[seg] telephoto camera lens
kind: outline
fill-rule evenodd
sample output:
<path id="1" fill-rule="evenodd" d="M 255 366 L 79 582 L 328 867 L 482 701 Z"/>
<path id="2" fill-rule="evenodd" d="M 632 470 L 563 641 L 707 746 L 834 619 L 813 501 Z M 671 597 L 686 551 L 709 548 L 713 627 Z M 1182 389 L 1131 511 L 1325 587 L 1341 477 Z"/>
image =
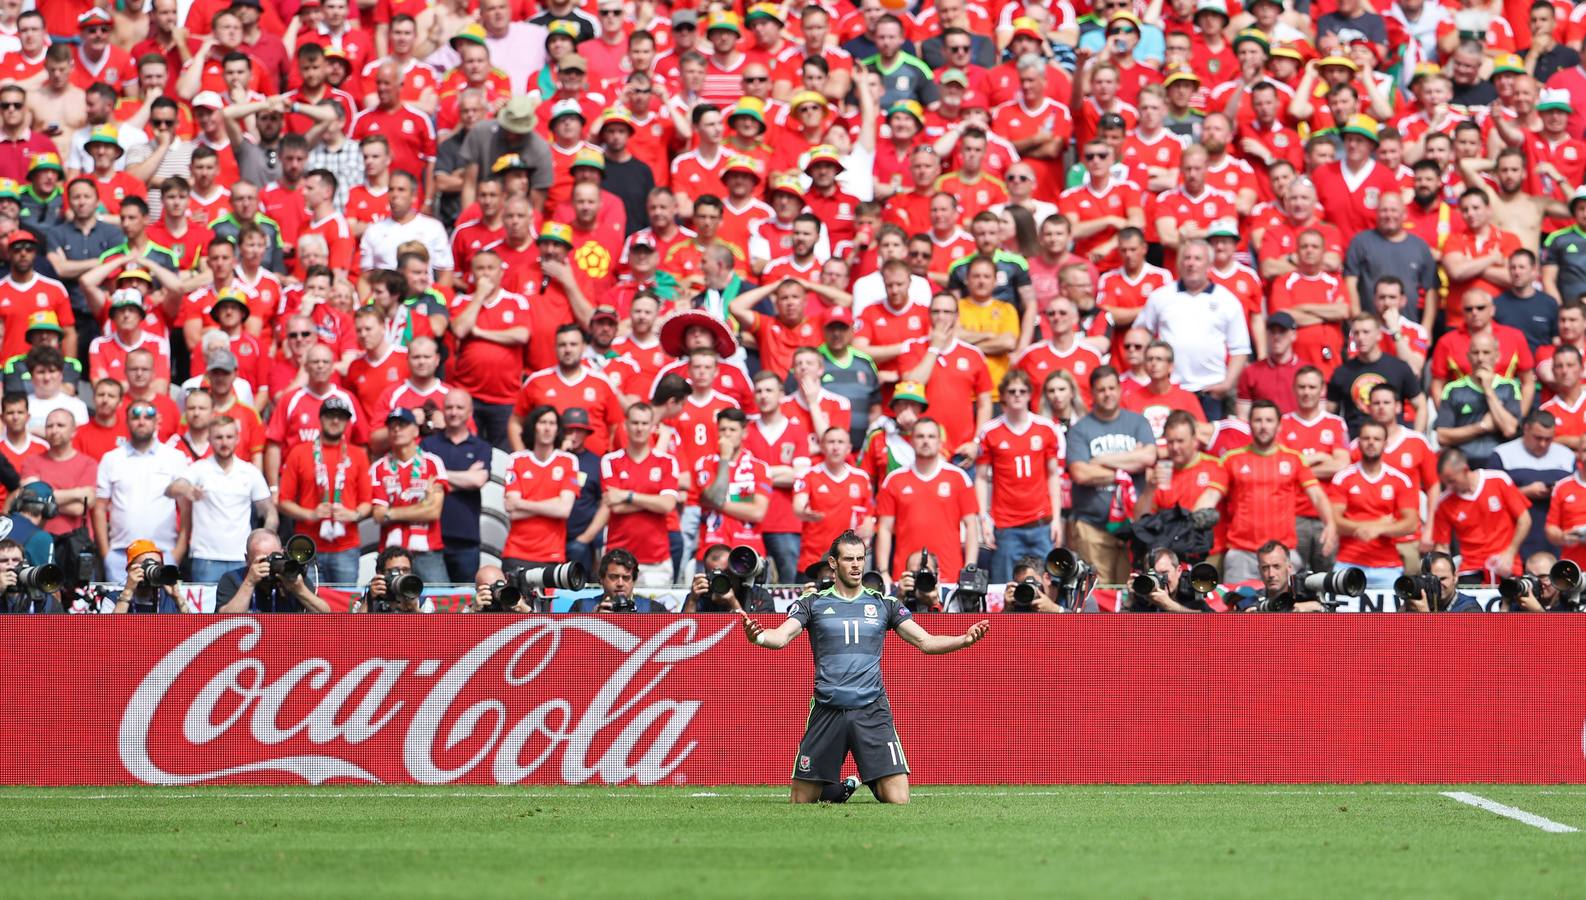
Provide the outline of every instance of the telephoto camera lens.
<path id="1" fill-rule="evenodd" d="M 861 583 L 864 588 L 879 593 L 885 593 L 885 583 L 881 573 L 873 570 L 867 570 L 861 577 Z"/>
<path id="2" fill-rule="evenodd" d="M 1131 592 L 1137 596 L 1144 598 L 1158 590 L 1167 590 L 1167 577 L 1154 571 L 1139 573 L 1133 577 L 1130 584 Z"/>
<path id="3" fill-rule="evenodd" d="M 1031 576 L 1018 583 L 1014 588 L 1011 611 L 1028 612 L 1033 610 L 1033 604 L 1044 588 L 1043 584 L 1038 578 Z"/>
<path id="4" fill-rule="evenodd" d="M 168 588 L 177 584 L 180 579 L 180 572 L 177 566 L 171 565 L 166 565 L 154 560 L 147 560 L 140 565 L 144 580 L 152 586 L 159 588 Z"/>
<path id="5" fill-rule="evenodd" d="M 708 589 L 713 595 L 724 595 L 733 591 L 734 585 L 734 580 L 725 570 L 713 569 L 707 573 Z"/>
<path id="6" fill-rule="evenodd" d="M 1328 595 L 1354 597 L 1359 597 L 1364 594 L 1366 586 L 1366 576 L 1361 568 L 1352 567 L 1334 571 L 1307 574 L 1303 580 L 1303 590 L 1310 596 Z"/>
<path id="7" fill-rule="evenodd" d="M 53 593 L 59 590 L 63 583 L 63 572 L 61 568 L 53 564 L 23 567 L 17 570 L 17 590 L 32 592 Z"/>
<path id="8" fill-rule="evenodd" d="M 1528 594 L 1534 597 L 1540 596 L 1540 579 L 1535 576 L 1527 574 L 1519 577 L 1505 577 L 1499 581 L 1498 589 L 1501 597 L 1507 601 L 1513 602 Z"/>
<path id="9" fill-rule="evenodd" d="M 388 579 L 390 591 L 392 595 L 404 601 L 412 601 L 417 599 L 423 594 L 425 587 L 423 580 L 418 575 L 411 573 L 404 573 Z"/>

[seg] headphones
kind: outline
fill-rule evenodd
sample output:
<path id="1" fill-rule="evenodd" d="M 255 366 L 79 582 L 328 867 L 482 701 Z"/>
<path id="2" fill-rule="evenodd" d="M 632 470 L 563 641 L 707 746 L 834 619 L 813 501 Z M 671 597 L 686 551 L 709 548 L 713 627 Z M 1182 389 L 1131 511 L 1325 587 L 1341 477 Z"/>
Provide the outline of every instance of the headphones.
<path id="1" fill-rule="evenodd" d="M 59 512 L 58 504 L 52 496 L 48 498 L 42 498 L 31 490 L 29 486 L 23 486 L 18 494 L 16 503 L 17 507 L 30 506 L 38 508 L 43 519 L 50 519 L 56 517 Z"/>

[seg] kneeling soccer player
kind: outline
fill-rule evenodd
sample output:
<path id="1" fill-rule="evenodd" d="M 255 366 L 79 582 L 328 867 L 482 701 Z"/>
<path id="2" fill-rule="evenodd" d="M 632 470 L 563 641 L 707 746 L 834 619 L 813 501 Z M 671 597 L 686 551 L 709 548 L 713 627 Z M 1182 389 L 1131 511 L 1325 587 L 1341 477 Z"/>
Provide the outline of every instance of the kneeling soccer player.
<path id="1" fill-rule="evenodd" d="M 910 611 L 899 601 L 861 586 L 867 546 L 852 530 L 835 540 L 828 555 L 836 575 L 832 587 L 802 596 L 790 605 L 786 621 L 768 631 L 739 609 L 745 634 L 752 643 L 772 649 L 784 649 L 803 629 L 808 628 L 815 665 L 814 695 L 806 730 L 795 759 L 790 798 L 793 803 L 846 800 L 858 784 L 840 782 L 842 765 L 851 751 L 862 779 L 883 803 L 908 803 L 908 768 L 882 682 L 880 660 L 887 630 L 896 629 L 901 638 L 927 654 L 941 654 L 967 648 L 989 632 L 990 620 L 980 620 L 961 636 L 933 636 L 912 619 Z"/>

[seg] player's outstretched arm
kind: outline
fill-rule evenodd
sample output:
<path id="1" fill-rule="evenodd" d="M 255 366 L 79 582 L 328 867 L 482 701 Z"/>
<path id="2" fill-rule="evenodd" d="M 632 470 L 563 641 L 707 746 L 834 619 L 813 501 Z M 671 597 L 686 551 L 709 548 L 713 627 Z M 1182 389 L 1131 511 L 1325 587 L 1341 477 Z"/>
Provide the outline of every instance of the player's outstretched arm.
<path id="1" fill-rule="evenodd" d="M 775 650 L 783 649 L 797 636 L 802 629 L 801 623 L 790 617 L 777 628 L 766 630 L 743 610 L 739 609 L 736 613 L 740 616 L 742 626 L 748 640 L 753 644 Z"/>
<path id="2" fill-rule="evenodd" d="M 981 640 L 989 633 L 991 623 L 989 619 L 984 619 L 971 626 L 963 635 L 949 636 L 940 636 L 932 635 L 911 618 L 903 621 L 895 629 L 900 637 L 926 654 L 944 654 L 964 649 Z"/>

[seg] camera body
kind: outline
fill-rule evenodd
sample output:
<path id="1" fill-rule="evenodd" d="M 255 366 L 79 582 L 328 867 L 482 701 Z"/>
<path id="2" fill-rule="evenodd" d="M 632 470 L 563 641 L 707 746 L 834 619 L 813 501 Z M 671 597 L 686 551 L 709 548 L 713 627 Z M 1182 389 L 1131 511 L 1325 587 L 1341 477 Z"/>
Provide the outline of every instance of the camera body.
<path id="1" fill-rule="evenodd" d="M 1089 563 L 1068 548 L 1055 548 L 1047 554 L 1044 562 L 1046 571 L 1053 583 L 1054 601 L 1066 611 L 1081 611 L 1098 578 L 1098 573 Z"/>
<path id="2" fill-rule="evenodd" d="M 155 560 L 146 560 L 139 566 L 144 582 L 157 589 L 172 588 L 180 582 L 180 571 L 177 566 L 165 564 Z M 56 582 L 59 582 L 59 571 L 56 567 Z M 21 575 L 19 571 L 19 587 L 21 584 Z"/>
<path id="3" fill-rule="evenodd" d="M 1015 585 L 1011 600 L 1004 609 L 1009 612 L 1027 613 L 1034 612 L 1034 601 L 1045 591 L 1045 586 L 1039 578 L 1033 575 L 1027 577 Z"/>
<path id="4" fill-rule="evenodd" d="M 518 568 L 505 572 L 505 578 L 491 585 L 493 601 L 488 611 L 501 612 L 512 612 L 519 602 L 527 598 L 536 598 L 533 604 L 538 605 L 537 598 L 543 590 L 550 589 L 578 591 L 586 586 L 586 573 L 582 564 L 577 562 L 567 562 Z"/>
<path id="5" fill-rule="evenodd" d="M 317 552 L 312 539 L 305 535 L 295 535 L 287 541 L 284 549 L 273 553 L 266 557 L 270 565 L 270 577 L 280 582 L 286 581 L 301 577 L 305 574 L 307 567 L 316 558 Z"/>
<path id="6" fill-rule="evenodd" d="M 636 604 L 634 599 L 631 595 L 621 594 L 617 594 L 609 597 L 607 603 L 611 612 L 616 613 L 632 613 L 636 612 Z"/>
<path id="7" fill-rule="evenodd" d="M 986 597 L 989 586 L 989 571 L 974 565 L 966 565 L 961 568 L 956 588 L 953 593 L 953 597 L 958 603 L 960 612 L 977 612 L 984 611 Z"/>
<path id="8" fill-rule="evenodd" d="M 378 613 L 388 613 L 403 612 L 406 604 L 415 603 L 421 598 L 425 589 L 425 584 L 421 577 L 413 573 L 405 573 L 394 576 L 378 576 L 386 579 L 386 593 L 382 596 L 369 595 L 368 599 L 370 611 Z"/>
<path id="9" fill-rule="evenodd" d="M 1437 576 L 1425 572 L 1415 575 L 1403 575 L 1394 580 L 1393 589 L 1394 596 L 1403 605 L 1417 599 L 1425 600 L 1429 610 L 1437 610 L 1442 602 L 1443 586 Z"/>

